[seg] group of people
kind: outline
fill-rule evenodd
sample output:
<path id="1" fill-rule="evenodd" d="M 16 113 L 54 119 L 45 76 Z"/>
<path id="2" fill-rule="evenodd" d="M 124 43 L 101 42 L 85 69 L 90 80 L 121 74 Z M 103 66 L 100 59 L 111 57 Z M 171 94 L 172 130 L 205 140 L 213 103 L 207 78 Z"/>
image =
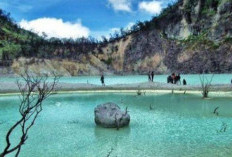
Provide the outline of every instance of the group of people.
<path id="1" fill-rule="evenodd" d="M 167 83 L 176 84 L 181 84 L 181 78 L 180 74 L 176 75 L 177 74 L 173 73 L 167 77 Z M 185 79 L 183 79 L 183 85 L 187 85 L 187 83 Z"/>
<path id="2" fill-rule="evenodd" d="M 167 77 L 167 83 L 176 84 L 181 84 L 181 78 L 180 74 L 176 75 L 177 74 L 173 73 Z M 153 71 L 149 71 L 148 76 L 148 78 L 149 82 L 153 82 L 154 80 L 154 73 Z M 105 86 L 104 76 L 102 73 L 100 80 L 102 84 L 102 86 Z M 187 85 L 187 83 L 185 79 L 183 79 L 183 85 Z"/>
<path id="3" fill-rule="evenodd" d="M 148 78 L 149 82 L 153 82 L 154 80 L 154 71 L 149 71 L 148 74 Z"/>

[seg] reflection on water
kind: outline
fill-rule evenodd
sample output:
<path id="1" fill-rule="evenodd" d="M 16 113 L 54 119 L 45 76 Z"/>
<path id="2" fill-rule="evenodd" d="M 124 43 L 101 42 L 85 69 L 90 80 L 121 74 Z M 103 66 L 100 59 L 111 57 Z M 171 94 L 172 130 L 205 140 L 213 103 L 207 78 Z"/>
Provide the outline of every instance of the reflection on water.
<path id="1" fill-rule="evenodd" d="M 46 157 L 54 156 L 59 157 L 66 157 L 85 156 L 93 157 L 106 156 L 111 151 L 111 156 L 130 157 L 137 157 L 144 156 L 151 157 L 156 156 L 163 157 L 196 156 L 205 157 L 220 156 L 227 157 L 232 156 L 232 152 L 231 148 L 232 142 L 232 110 L 231 97 L 220 96 L 212 95 L 211 99 L 202 99 L 200 95 L 182 94 L 147 94 L 144 96 L 136 96 L 136 93 L 132 94 L 122 93 L 124 94 L 110 93 L 94 94 L 86 93 L 84 94 L 69 94 L 55 95 L 48 99 L 44 104 L 44 109 L 36 122 L 36 124 L 29 133 L 29 138 L 25 146 L 23 147 L 21 156 Z M 122 128 L 118 131 L 115 129 L 107 129 L 96 126 L 94 122 L 94 109 L 97 105 L 106 102 L 115 102 L 123 109 L 127 107 L 131 118 L 131 122 L 129 127 Z M 0 134 L 4 135 L 9 127 L 18 118 L 18 106 L 19 100 L 17 96 L 0 97 L 0 122 L 5 122 L 0 125 Z M 218 107 L 218 116 L 212 112 Z M 0 143 L 4 143 L 4 138 L 0 135 Z M 221 131 L 225 125 L 227 127 L 226 132 Z M 14 139 L 16 140 L 17 134 L 15 134 Z M 152 104 L 152 110 L 149 108 Z"/>
<path id="2" fill-rule="evenodd" d="M 108 128 L 108 129 L 97 126 L 95 128 L 95 135 L 96 139 L 100 139 L 105 138 L 107 134 L 111 134 L 113 139 L 121 138 L 122 133 L 123 131 L 123 135 L 128 135 L 130 134 L 130 130 L 131 130 L 130 126 L 129 126 L 122 128 L 121 127 L 118 131 L 116 128 Z"/>

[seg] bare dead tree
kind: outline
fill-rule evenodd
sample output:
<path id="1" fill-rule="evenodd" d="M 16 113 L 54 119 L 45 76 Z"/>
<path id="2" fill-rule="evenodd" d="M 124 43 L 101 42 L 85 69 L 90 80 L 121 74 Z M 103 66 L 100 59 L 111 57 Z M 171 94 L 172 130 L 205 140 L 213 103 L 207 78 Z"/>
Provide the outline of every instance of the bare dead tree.
<path id="1" fill-rule="evenodd" d="M 217 129 L 217 133 L 223 133 L 227 131 L 227 129 L 228 125 L 224 122 L 223 121 L 221 127 L 218 131 Z"/>
<path id="2" fill-rule="evenodd" d="M 112 153 L 114 149 L 112 147 L 111 149 L 108 153 L 106 157 L 110 157 L 110 156 Z"/>
<path id="3" fill-rule="evenodd" d="M 129 111 L 128 110 L 128 105 L 125 110 L 125 113 L 122 115 L 125 116 L 127 115 Z"/>
<path id="4" fill-rule="evenodd" d="M 202 94 L 203 98 L 208 98 L 208 93 L 209 95 L 211 85 L 214 75 L 211 76 L 209 80 L 207 77 L 206 78 L 204 74 L 201 75 L 199 75 L 200 80 L 201 84 Z"/>
<path id="5" fill-rule="evenodd" d="M 141 92 L 140 86 L 138 86 L 137 95 L 137 96 L 141 96 L 142 94 L 142 90 Z"/>
<path id="6" fill-rule="evenodd" d="M 226 132 L 228 125 L 227 124 L 223 122 L 222 125 L 220 132 Z"/>
<path id="7" fill-rule="evenodd" d="M 48 76 L 37 77 L 31 75 L 26 71 L 24 75 L 21 75 L 23 81 L 17 81 L 17 84 L 21 95 L 20 96 L 20 102 L 19 107 L 20 119 L 12 126 L 10 128 L 7 133 L 5 137 L 6 143 L 6 145 L 2 153 L 0 153 L 0 157 L 4 157 L 8 154 L 15 152 L 15 156 L 18 157 L 19 154 L 21 150 L 21 148 L 25 143 L 28 138 L 28 134 L 30 129 L 31 129 L 35 122 L 38 116 L 42 110 L 43 109 L 42 105 L 43 101 L 47 98 L 53 93 L 55 86 L 56 86 L 59 79 L 56 75 L 52 82 L 48 82 Z M 17 144 L 12 144 L 12 140 L 10 138 L 12 134 L 18 128 L 20 128 L 21 132 L 18 142 L 15 143 Z"/>
<path id="8" fill-rule="evenodd" d="M 215 108 L 213 113 L 218 116 L 219 114 L 218 109 L 220 108 L 218 107 Z"/>
<path id="9" fill-rule="evenodd" d="M 116 112 L 115 117 L 115 124 L 118 131 L 119 129 L 119 119 L 117 117 L 118 114 Z"/>

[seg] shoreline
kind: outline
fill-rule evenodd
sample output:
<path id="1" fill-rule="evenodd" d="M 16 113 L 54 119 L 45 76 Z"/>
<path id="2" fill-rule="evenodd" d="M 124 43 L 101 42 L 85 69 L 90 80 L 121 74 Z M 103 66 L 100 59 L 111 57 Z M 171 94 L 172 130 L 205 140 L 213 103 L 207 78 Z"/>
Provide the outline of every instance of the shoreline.
<path id="1" fill-rule="evenodd" d="M 127 93 L 136 94 L 138 90 L 74 90 L 72 91 L 62 91 L 54 92 L 54 96 L 56 94 L 73 94 L 78 93 L 82 94 L 87 93 L 91 94 L 94 93 L 116 93 L 114 94 L 121 93 Z M 170 90 L 165 89 L 163 90 L 141 90 L 142 94 L 140 95 L 153 94 L 165 94 L 172 93 L 172 90 Z M 201 91 L 194 90 L 184 91 L 173 90 L 174 91 L 173 94 L 201 94 Z M 220 95 L 230 94 L 231 98 L 232 96 L 232 91 L 211 91 L 208 93 L 215 95 L 215 94 Z M 20 93 L 18 92 L 10 92 L 8 93 L 0 93 L 0 96 L 9 96 L 20 95 Z M 143 94 L 144 93 L 146 94 Z"/>
<path id="2" fill-rule="evenodd" d="M 131 84 L 120 84 L 105 86 L 96 85 L 79 83 L 80 84 L 72 83 L 65 83 L 59 82 L 61 83 L 58 83 L 55 89 L 57 94 L 58 93 L 91 93 L 95 92 L 100 93 L 136 93 L 139 89 L 143 94 L 143 92 L 150 93 L 172 93 L 173 90 L 175 94 L 176 93 L 184 93 L 185 91 L 188 93 L 201 93 L 202 90 L 200 85 L 185 85 L 187 86 L 171 84 L 154 82 L 137 83 Z M 19 94 L 19 91 L 17 86 L 16 83 L 8 82 L 1 82 L 0 85 L 0 95 L 15 95 Z M 214 84 L 216 85 L 211 85 L 210 89 L 210 93 L 227 93 L 232 92 L 232 85 L 230 84 Z"/>
<path id="3" fill-rule="evenodd" d="M 117 73 L 109 73 L 105 75 L 105 77 L 110 76 L 137 76 L 135 75 L 147 76 L 147 70 L 146 72 L 138 73 L 140 72 L 135 73 L 137 72 L 124 72 L 123 74 Z M 216 73 L 203 73 L 205 74 L 196 73 L 192 72 L 194 73 L 181 73 L 182 76 L 187 75 L 216 75 L 220 74 L 225 75 L 223 74 L 228 75 L 232 75 L 232 73 L 228 72 L 224 73 L 214 72 Z M 69 75 L 71 76 L 60 75 L 58 76 L 65 77 L 99 77 L 102 75 L 100 74 L 96 74 L 92 75 L 88 74 L 81 74 L 77 75 Z M 22 77 L 19 74 L 15 73 L 0 73 L 0 77 L 2 77 L 17 78 Z M 164 75 L 169 75 L 172 73 L 168 72 L 166 73 L 155 73 L 155 76 Z M 48 75 L 49 77 L 53 77 L 55 75 Z"/>

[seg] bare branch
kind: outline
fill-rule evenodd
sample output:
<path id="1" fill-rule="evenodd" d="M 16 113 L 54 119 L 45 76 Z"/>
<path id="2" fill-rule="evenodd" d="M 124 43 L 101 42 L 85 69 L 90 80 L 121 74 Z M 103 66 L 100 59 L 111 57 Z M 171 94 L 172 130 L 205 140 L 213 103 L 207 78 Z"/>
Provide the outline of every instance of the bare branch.
<path id="1" fill-rule="evenodd" d="M 17 85 L 19 90 L 21 94 L 20 98 L 19 111 L 21 115 L 21 117 L 8 131 L 5 138 L 6 142 L 6 145 L 3 152 L 0 155 L 0 157 L 4 157 L 4 156 L 13 152 L 16 151 L 16 155 L 14 156 L 18 156 L 21 150 L 22 145 L 23 145 L 28 138 L 28 133 L 31 128 L 35 123 L 35 122 L 38 117 L 38 116 L 42 110 L 42 105 L 43 101 L 51 95 L 55 88 L 59 79 L 55 74 L 52 82 L 48 83 L 48 76 L 37 77 L 32 75 L 30 75 L 28 71 L 25 71 L 25 75 L 21 75 L 23 82 L 17 81 Z M 16 144 L 12 146 L 11 142 L 10 137 L 17 127 L 21 127 L 21 136 L 17 144 Z"/>
<path id="2" fill-rule="evenodd" d="M 211 76 L 209 80 L 207 77 L 206 78 L 204 74 L 201 75 L 199 75 L 200 81 L 201 82 L 202 94 L 203 98 L 208 98 L 209 90 L 210 92 L 211 85 L 214 75 Z"/>

